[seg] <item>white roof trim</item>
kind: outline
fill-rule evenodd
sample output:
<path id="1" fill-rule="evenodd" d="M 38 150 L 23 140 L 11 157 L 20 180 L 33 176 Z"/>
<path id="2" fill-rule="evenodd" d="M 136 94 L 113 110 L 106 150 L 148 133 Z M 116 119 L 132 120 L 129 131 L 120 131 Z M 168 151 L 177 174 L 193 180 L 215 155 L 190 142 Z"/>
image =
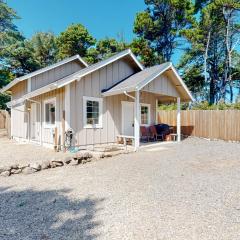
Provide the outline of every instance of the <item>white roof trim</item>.
<path id="1" fill-rule="evenodd" d="M 111 96 L 122 93 L 125 91 L 127 91 L 127 92 L 140 90 L 143 88 L 152 81 L 169 69 L 171 69 L 177 78 L 179 82 L 184 89 L 191 100 L 194 101 L 194 99 L 192 95 L 189 90 L 176 70 L 171 62 L 163 69 L 163 70 L 155 72 L 149 77 L 135 86 L 129 86 L 122 88 L 116 89 L 115 91 L 111 91 L 111 89 L 110 88 L 108 93 L 108 91 L 102 93 L 102 96 Z"/>
<path id="2" fill-rule="evenodd" d="M 32 98 L 45 93 L 53 90 L 57 88 L 57 85 L 53 83 L 53 84 L 48 85 L 36 90 L 25 95 L 20 98 L 7 103 L 8 108 L 9 107 L 12 107 L 23 102 L 28 99 Z"/>
<path id="3" fill-rule="evenodd" d="M 58 81 L 58 86 L 59 88 L 64 86 L 76 80 L 80 80 L 83 77 L 106 66 L 107 65 L 120 59 L 128 55 L 130 55 L 134 61 L 141 70 L 145 69 L 144 68 L 140 62 L 137 59 L 130 49 L 128 49 L 126 50 L 121 52 L 107 59 L 101 61 L 88 67 L 81 70 Z"/>
<path id="4" fill-rule="evenodd" d="M 184 89 L 187 93 L 193 102 L 194 100 L 194 99 L 191 93 L 182 79 L 173 65 L 172 64 L 171 68 L 178 79 L 180 83 L 183 87 Z"/>
<path id="5" fill-rule="evenodd" d="M 120 88 L 112 92 L 110 88 L 108 93 L 108 91 L 102 93 L 103 96 L 110 96 L 118 94 L 123 92 L 124 91 L 132 91 L 141 90 L 141 89 L 152 81 L 159 76 L 164 72 L 169 69 L 172 65 L 172 63 L 169 63 L 163 70 L 159 71 L 157 71 L 140 83 L 138 85 L 134 86 L 129 86 L 122 88 Z"/>
<path id="6" fill-rule="evenodd" d="M 79 71 L 61 79 L 55 82 L 36 90 L 25 95 L 23 97 L 8 103 L 8 107 L 10 107 L 20 103 L 28 99 L 39 95 L 55 89 L 60 88 L 71 83 L 72 82 L 78 79 L 79 80 L 83 77 L 107 65 L 125 56 L 130 55 L 136 63 L 138 67 L 143 71 L 143 67 L 131 51 L 130 49 L 127 50 L 123 51 L 107 59 L 95 64 L 83 69 L 79 70 Z"/>
<path id="7" fill-rule="evenodd" d="M 21 77 L 17 78 L 12 81 L 7 85 L 0 90 L 1 94 L 2 93 L 8 90 L 16 84 L 27 79 L 32 77 L 50 70 L 65 64 L 72 61 L 77 60 L 78 60 L 86 67 L 88 67 L 88 65 L 79 55 L 75 55 L 75 56 L 70 57 L 56 63 L 38 70 L 35 71 L 31 73 L 25 75 Z"/>
<path id="8" fill-rule="evenodd" d="M 140 90 L 156 78 L 166 71 L 170 68 L 172 67 L 172 63 L 171 62 L 163 69 L 164 70 L 158 71 L 153 74 L 148 78 L 146 79 L 142 82 L 136 86 L 136 90 Z"/>

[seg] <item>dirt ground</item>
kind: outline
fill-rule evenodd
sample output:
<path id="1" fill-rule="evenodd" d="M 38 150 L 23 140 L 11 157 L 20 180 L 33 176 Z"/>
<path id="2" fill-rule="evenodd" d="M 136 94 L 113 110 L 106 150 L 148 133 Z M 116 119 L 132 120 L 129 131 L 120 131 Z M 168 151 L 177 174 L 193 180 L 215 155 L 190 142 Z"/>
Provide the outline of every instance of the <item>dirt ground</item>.
<path id="1" fill-rule="evenodd" d="M 15 175 L 5 178 L 0 178 L 0 239 L 9 240 L 15 239 L 58 240 L 102 239 L 171 240 L 240 240 L 240 144 L 190 138 L 180 143 L 160 146 L 135 153 L 125 154 L 84 165 L 63 167 L 46 170 L 30 175 Z M 10 158 L 16 158 L 21 156 L 22 160 L 37 158 L 33 153 L 38 153 L 41 159 L 52 154 L 49 150 L 35 148 L 29 152 L 29 148 L 23 145 L 14 145 L 20 148 L 14 152 L 14 148 L 0 140 L 0 161 L 6 161 Z"/>

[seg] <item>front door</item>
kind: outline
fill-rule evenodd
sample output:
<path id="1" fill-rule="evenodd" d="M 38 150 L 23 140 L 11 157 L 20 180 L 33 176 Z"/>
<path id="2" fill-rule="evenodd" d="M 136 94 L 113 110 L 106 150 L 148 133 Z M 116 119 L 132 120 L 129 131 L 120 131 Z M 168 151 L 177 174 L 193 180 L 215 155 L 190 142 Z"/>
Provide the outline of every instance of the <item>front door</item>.
<path id="1" fill-rule="evenodd" d="M 30 134 L 31 132 L 31 138 L 32 140 L 36 140 L 36 137 L 37 133 L 36 135 L 37 128 L 36 124 L 37 120 L 37 108 L 36 103 L 32 103 L 31 105 L 30 118 L 31 125 L 31 129 Z"/>
<path id="2" fill-rule="evenodd" d="M 134 136 L 134 103 L 132 102 L 127 102 L 123 101 L 122 104 L 122 134 L 125 135 L 130 136 Z"/>

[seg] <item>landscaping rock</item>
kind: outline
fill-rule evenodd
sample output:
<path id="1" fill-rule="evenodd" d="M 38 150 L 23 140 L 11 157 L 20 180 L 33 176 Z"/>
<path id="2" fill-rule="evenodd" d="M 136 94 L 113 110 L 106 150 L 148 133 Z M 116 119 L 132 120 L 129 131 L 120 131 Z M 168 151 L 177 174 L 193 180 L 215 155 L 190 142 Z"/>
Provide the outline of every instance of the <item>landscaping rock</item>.
<path id="1" fill-rule="evenodd" d="M 75 155 L 74 159 L 76 160 L 80 160 L 80 162 L 83 158 L 84 160 L 84 153 L 83 152 L 79 152 Z"/>
<path id="2" fill-rule="evenodd" d="M 55 165 L 55 167 L 60 167 L 64 165 L 64 163 L 62 161 L 58 160 L 52 160 L 51 163 L 53 165 Z"/>
<path id="3" fill-rule="evenodd" d="M 31 174 L 37 172 L 37 170 L 31 167 L 27 167 L 23 169 L 22 172 L 22 173 L 28 175 L 26 174 Z"/>
<path id="4" fill-rule="evenodd" d="M 83 154 L 83 158 L 86 159 L 93 157 L 91 156 L 93 155 L 89 152 L 84 152 Z"/>
<path id="5" fill-rule="evenodd" d="M 19 164 L 14 164 L 9 167 L 12 169 L 19 169 Z"/>
<path id="6" fill-rule="evenodd" d="M 30 167 L 36 170 L 36 171 L 40 171 L 41 169 L 41 165 L 38 163 L 32 163 L 34 164 L 30 164 Z"/>
<path id="7" fill-rule="evenodd" d="M 72 157 L 66 157 L 63 161 L 64 165 L 66 165 L 70 163 L 72 159 Z"/>
<path id="8" fill-rule="evenodd" d="M 108 158 L 106 157 L 112 157 L 114 155 L 111 153 L 105 153 L 104 156 L 104 157 Z"/>
<path id="9" fill-rule="evenodd" d="M 70 166 L 74 166 L 79 164 L 80 163 L 78 162 L 82 160 L 79 160 L 72 159 L 70 163 L 69 164 Z"/>
<path id="10" fill-rule="evenodd" d="M 10 176 L 10 171 L 4 171 L 2 172 L 1 172 L 0 176 L 1 176 L 5 177 Z"/>
<path id="11" fill-rule="evenodd" d="M 11 174 L 18 174 L 22 172 L 22 169 L 11 169 Z"/>
<path id="12" fill-rule="evenodd" d="M 96 159 L 94 160 L 100 160 L 98 159 L 104 158 L 104 153 L 97 152 L 93 152 L 92 154 L 92 158 Z"/>
<path id="13" fill-rule="evenodd" d="M 21 165 L 20 163 L 19 168 L 19 169 L 23 169 L 30 166 L 30 164 L 25 164 Z"/>
<path id="14" fill-rule="evenodd" d="M 55 163 L 51 161 L 50 164 L 50 168 L 56 168 L 57 166 Z"/>
<path id="15" fill-rule="evenodd" d="M 42 170 L 50 168 L 50 161 L 43 161 L 41 164 L 41 168 Z"/>
<path id="16" fill-rule="evenodd" d="M 11 167 L 7 166 L 4 166 L 0 167 L 0 173 L 7 171 L 10 171 L 11 169 Z"/>

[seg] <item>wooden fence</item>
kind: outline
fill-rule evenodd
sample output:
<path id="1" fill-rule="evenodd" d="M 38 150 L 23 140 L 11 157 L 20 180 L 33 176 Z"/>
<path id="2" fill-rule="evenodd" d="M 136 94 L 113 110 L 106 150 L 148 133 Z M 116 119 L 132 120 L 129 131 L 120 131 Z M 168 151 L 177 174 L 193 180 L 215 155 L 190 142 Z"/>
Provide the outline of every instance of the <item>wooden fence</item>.
<path id="1" fill-rule="evenodd" d="M 181 128 L 182 134 L 190 136 L 202 137 L 210 139 L 219 139 L 233 141 L 240 141 L 240 110 L 185 110 L 181 112 Z M 176 119 L 177 111 L 162 111 L 162 110 L 158 112 L 158 123 L 166 123 L 172 126 L 176 126 Z"/>
<path id="2" fill-rule="evenodd" d="M 10 139 L 11 131 L 11 118 L 9 113 L 5 110 L 0 110 L 0 129 L 5 129 L 7 130 L 7 134 Z"/>

